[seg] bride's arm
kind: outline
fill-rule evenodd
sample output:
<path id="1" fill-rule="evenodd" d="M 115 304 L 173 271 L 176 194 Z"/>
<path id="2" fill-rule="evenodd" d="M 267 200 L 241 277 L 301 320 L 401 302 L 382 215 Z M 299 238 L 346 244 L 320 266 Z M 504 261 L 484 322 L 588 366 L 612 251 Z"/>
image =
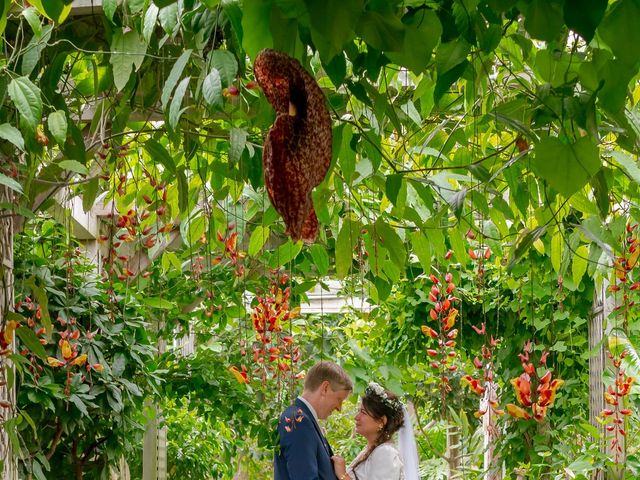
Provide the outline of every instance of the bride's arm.
<path id="1" fill-rule="evenodd" d="M 340 480 L 352 480 L 346 471 L 346 463 L 343 457 L 338 455 L 334 455 L 336 456 L 331 457 L 334 466 L 334 470 L 336 477 Z"/>

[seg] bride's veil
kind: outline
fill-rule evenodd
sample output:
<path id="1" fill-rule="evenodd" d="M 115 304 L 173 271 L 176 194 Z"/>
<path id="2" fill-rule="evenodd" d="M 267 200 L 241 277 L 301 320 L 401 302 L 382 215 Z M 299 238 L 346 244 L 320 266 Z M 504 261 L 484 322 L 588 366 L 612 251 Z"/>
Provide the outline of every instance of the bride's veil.
<path id="1" fill-rule="evenodd" d="M 404 467 L 405 480 L 419 480 L 419 464 L 417 448 L 412 422 L 406 406 L 403 406 L 404 423 L 399 432 L 398 442 L 399 444 L 399 451 L 403 461 Z"/>

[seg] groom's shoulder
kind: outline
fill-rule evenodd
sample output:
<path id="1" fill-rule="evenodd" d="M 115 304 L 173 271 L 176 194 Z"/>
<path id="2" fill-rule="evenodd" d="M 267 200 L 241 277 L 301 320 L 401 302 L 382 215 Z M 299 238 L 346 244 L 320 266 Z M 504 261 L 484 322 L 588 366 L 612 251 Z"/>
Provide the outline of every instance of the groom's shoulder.
<path id="1" fill-rule="evenodd" d="M 286 427 L 295 428 L 295 426 L 301 424 L 306 423 L 308 414 L 303 408 L 302 406 L 294 403 L 294 404 L 288 406 L 280 416 L 280 423 Z"/>
<path id="2" fill-rule="evenodd" d="M 294 403 L 288 406 L 283 412 L 281 416 L 281 419 L 286 416 L 288 417 L 297 416 L 303 416 L 305 415 L 305 411 L 303 410 L 303 406 L 299 404 L 295 401 Z"/>

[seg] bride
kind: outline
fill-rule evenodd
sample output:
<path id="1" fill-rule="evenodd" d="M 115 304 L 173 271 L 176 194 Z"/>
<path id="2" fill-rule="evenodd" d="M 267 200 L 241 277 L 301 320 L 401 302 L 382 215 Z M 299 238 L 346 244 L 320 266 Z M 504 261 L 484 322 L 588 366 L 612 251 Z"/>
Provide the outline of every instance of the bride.
<path id="1" fill-rule="evenodd" d="M 361 407 L 355 418 L 356 432 L 366 438 L 367 445 L 347 468 L 344 458 L 337 456 L 332 457 L 335 473 L 338 480 L 418 480 L 418 461 L 416 445 L 410 418 L 406 409 L 396 395 L 376 383 L 370 383 L 366 389 L 361 401 Z M 399 430 L 399 449 L 393 444 L 392 437 Z"/>

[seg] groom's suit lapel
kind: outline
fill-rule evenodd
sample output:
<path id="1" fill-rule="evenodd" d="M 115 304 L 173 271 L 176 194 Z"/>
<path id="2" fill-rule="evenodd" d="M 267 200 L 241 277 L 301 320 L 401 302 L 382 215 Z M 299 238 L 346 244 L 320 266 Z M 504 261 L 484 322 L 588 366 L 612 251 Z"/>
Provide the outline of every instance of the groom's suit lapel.
<path id="1" fill-rule="evenodd" d="M 306 404 L 299 399 L 296 399 L 296 406 L 302 409 L 304 413 L 311 421 L 325 449 L 330 458 L 334 455 L 331 447 L 325 437 L 322 433 L 321 429 L 315 418 L 311 412 L 308 408 Z"/>

